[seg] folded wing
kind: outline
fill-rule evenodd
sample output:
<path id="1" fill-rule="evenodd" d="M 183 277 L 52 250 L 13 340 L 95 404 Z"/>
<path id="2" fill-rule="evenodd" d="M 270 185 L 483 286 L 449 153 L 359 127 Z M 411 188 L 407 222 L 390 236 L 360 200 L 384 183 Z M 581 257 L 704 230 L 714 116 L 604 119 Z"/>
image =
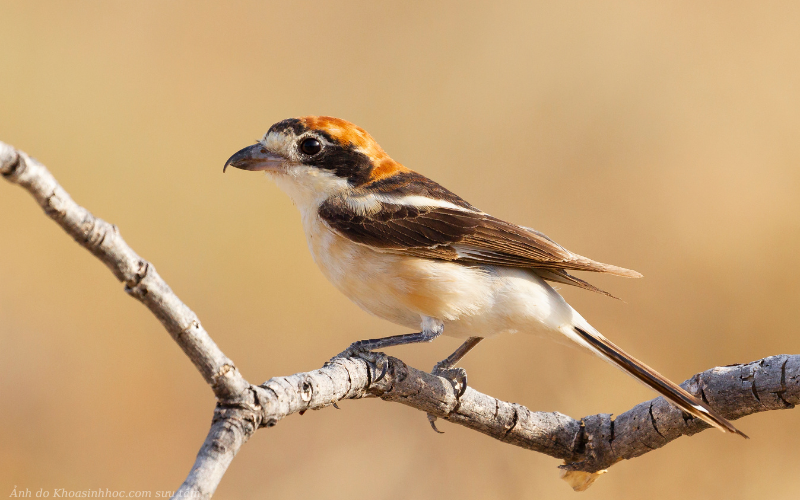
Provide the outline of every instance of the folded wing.
<path id="1" fill-rule="evenodd" d="M 642 277 L 635 271 L 594 261 L 569 251 L 538 231 L 509 223 L 479 211 L 464 202 L 460 206 L 437 198 L 428 199 L 423 196 L 393 196 L 389 193 L 379 195 L 371 194 L 349 199 L 337 197 L 329 199 L 320 206 L 319 215 L 334 231 L 355 242 L 383 251 L 424 258 L 446 260 L 466 265 L 491 265 L 532 269 L 545 279 L 610 295 L 566 272 L 570 270 L 598 272 L 627 277 Z"/>

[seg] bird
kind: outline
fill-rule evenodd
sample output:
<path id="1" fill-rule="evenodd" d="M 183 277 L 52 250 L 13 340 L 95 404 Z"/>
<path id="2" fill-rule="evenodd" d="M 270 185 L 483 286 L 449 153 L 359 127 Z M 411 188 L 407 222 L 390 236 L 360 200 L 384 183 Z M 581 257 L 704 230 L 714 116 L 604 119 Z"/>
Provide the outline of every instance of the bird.
<path id="1" fill-rule="evenodd" d="M 570 273 L 578 270 L 635 278 L 643 276 L 634 270 L 601 263 L 569 251 L 543 233 L 489 215 L 437 183 L 393 160 L 365 130 L 343 119 L 327 116 L 305 116 L 286 119 L 273 124 L 259 141 L 234 153 L 222 167 L 264 172 L 297 206 L 311 255 L 323 274 L 337 289 L 364 310 L 376 316 L 419 332 L 353 342 L 339 357 L 364 355 L 392 346 L 432 341 L 443 334 L 464 340 L 457 350 L 434 366 L 432 373 L 452 382 L 460 399 L 467 387 L 467 374 L 457 363 L 483 339 L 505 333 L 525 332 L 565 339 L 594 354 L 642 382 L 685 413 L 727 433 L 748 437 L 711 407 L 607 339 L 566 302 L 550 283 L 574 286 L 606 295 L 611 295 Z"/>

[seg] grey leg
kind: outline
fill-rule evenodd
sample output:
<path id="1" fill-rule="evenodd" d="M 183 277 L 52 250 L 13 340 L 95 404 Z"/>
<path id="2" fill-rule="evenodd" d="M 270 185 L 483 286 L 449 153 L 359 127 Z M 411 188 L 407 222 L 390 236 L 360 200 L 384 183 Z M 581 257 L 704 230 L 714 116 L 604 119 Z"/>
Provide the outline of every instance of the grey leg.
<path id="1" fill-rule="evenodd" d="M 463 395 L 467 387 L 467 372 L 462 368 L 454 366 L 484 338 L 481 337 L 470 337 L 454 352 L 449 356 L 435 365 L 432 374 L 450 380 L 454 386 L 460 386 L 456 395 L 457 399 Z M 429 413 L 427 415 L 430 424 L 434 431 L 441 433 L 437 428 L 435 424 L 437 417 Z"/>
<path id="2" fill-rule="evenodd" d="M 454 352 L 449 356 L 435 365 L 434 370 L 434 375 L 436 371 L 453 368 L 459 361 L 483 339 L 482 337 L 470 337 Z"/>
<path id="3" fill-rule="evenodd" d="M 353 343 L 344 351 L 340 353 L 332 359 L 356 356 L 360 357 L 371 363 L 375 363 L 376 359 L 380 357 L 382 361 L 382 369 L 380 375 L 375 378 L 374 382 L 381 380 L 385 375 L 388 368 L 388 362 L 384 356 L 376 356 L 371 350 L 401 345 L 425 342 L 429 342 L 440 336 L 443 331 L 443 325 L 434 323 L 429 327 L 423 322 L 424 331 L 418 333 L 397 335 L 375 339 L 369 339 L 357 341 Z"/>
<path id="4" fill-rule="evenodd" d="M 410 334 L 405 334 L 374 339 L 369 339 L 357 341 L 351 344 L 347 349 L 336 357 L 343 357 L 347 353 L 354 353 L 360 351 L 369 351 L 389 347 L 414 343 L 429 342 L 440 336 L 443 330 L 439 329 L 432 331 L 426 331 Z"/>

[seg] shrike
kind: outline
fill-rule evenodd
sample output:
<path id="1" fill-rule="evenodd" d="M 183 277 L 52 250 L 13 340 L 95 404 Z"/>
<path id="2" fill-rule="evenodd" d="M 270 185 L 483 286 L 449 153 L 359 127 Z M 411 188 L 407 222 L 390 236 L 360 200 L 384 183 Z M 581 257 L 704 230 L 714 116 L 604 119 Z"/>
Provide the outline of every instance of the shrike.
<path id="1" fill-rule="evenodd" d="M 224 166 L 264 172 L 289 196 L 299 210 L 311 255 L 327 279 L 360 307 L 373 315 L 422 332 L 354 342 L 340 357 L 398 345 L 431 341 L 443 334 L 466 340 L 453 354 L 435 366 L 433 373 L 451 379 L 462 395 L 466 387 L 466 372 L 455 364 L 483 338 L 507 332 L 525 332 L 563 336 L 635 377 L 685 412 L 725 432 L 745 435 L 709 406 L 624 351 L 598 332 L 547 283 L 552 281 L 610 295 L 568 272 L 589 271 L 628 277 L 642 277 L 635 271 L 594 261 L 569 251 L 538 231 L 498 219 L 478 209 L 440 185 L 392 160 L 366 131 L 344 120 L 320 115 L 283 120 L 271 126 L 260 142 L 234 153 Z"/>

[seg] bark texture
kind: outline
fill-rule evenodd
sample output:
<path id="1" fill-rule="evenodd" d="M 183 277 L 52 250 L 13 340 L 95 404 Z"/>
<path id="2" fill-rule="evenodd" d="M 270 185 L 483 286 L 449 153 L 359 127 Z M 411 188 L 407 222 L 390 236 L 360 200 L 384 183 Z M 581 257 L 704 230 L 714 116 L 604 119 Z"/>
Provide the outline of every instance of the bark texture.
<path id="1" fill-rule="evenodd" d="M 659 448 L 682 435 L 692 435 L 711 427 L 686 415 L 660 397 L 638 405 L 615 418 L 608 414 L 590 415 L 577 420 L 557 412 L 534 412 L 518 404 L 501 401 L 470 388 L 459 398 L 451 382 L 409 366 L 398 359 L 380 354 L 334 360 L 317 370 L 273 379 L 256 386 L 243 379 L 233 362 L 217 347 L 194 313 L 172 291 L 150 263 L 138 256 L 126 243 L 115 226 L 96 217 L 75 202 L 42 164 L 0 141 L 0 176 L 28 190 L 50 218 L 105 264 L 124 285 L 125 291 L 149 308 L 183 350 L 213 390 L 218 401 L 208 435 L 189 474 L 174 497 L 210 498 L 239 449 L 260 427 L 272 427 L 287 415 L 332 405 L 341 400 L 374 397 L 403 404 L 482 433 L 498 440 L 564 460 L 564 476 L 576 490 L 586 489 L 599 474 L 618 461 L 634 458 Z M 700 397 L 730 421 L 761 411 L 793 408 L 800 400 L 800 355 L 779 355 L 744 364 L 713 368 L 686 380 L 681 386 Z"/>

